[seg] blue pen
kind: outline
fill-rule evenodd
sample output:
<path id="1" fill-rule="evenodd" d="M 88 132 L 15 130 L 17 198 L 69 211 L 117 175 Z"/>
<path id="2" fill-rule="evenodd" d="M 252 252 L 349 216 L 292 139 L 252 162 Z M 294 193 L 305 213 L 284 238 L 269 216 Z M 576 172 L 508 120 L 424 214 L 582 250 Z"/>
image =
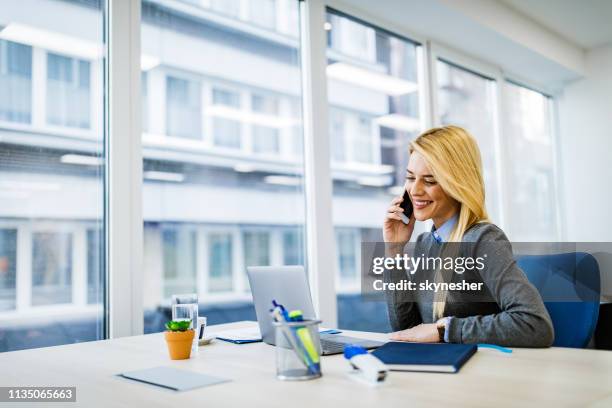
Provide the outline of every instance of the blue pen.
<path id="1" fill-rule="evenodd" d="M 280 310 L 285 321 L 290 321 L 289 315 L 288 314 L 285 308 L 282 304 L 279 304 L 276 300 L 272 300 L 273 307 L 277 307 L 281 309 Z"/>

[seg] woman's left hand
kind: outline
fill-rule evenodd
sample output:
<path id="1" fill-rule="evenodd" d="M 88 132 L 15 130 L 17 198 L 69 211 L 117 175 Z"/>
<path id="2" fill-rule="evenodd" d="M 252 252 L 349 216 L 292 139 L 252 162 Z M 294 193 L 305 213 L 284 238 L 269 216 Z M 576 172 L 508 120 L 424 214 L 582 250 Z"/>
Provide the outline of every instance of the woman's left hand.
<path id="1" fill-rule="evenodd" d="M 414 327 L 401 331 L 390 333 L 390 340 L 397 341 L 432 343 L 440 342 L 439 332 L 436 323 L 430 324 L 420 324 Z"/>

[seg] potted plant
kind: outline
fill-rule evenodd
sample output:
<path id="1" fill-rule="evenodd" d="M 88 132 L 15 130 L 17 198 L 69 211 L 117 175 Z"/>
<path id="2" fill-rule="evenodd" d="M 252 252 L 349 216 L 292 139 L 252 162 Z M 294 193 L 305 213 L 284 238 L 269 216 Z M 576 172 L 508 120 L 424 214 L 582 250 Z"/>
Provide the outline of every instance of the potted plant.
<path id="1" fill-rule="evenodd" d="M 190 358 L 192 344 L 195 332 L 190 327 L 191 321 L 170 321 L 166 323 L 167 331 L 164 333 L 171 359 L 176 360 L 186 359 Z"/>

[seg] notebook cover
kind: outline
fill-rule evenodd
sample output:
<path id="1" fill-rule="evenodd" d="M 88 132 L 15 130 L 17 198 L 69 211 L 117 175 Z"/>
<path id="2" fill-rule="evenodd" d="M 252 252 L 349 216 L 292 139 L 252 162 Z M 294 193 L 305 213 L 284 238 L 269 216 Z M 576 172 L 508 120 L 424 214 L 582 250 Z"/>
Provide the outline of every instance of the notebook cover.
<path id="1" fill-rule="evenodd" d="M 457 372 L 465 363 L 477 350 L 477 345 L 437 343 L 433 344 L 397 342 L 389 342 L 371 353 L 393 369 L 399 370 L 422 371 Z"/>
<path id="2" fill-rule="evenodd" d="M 168 367 L 156 367 L 153 368 L 128 372 L 119 374 L 119 376 L 138 381 L 159 386 L 177 391 L 184 391 L 230 381 L 226 379 L 194 372 Z"/>

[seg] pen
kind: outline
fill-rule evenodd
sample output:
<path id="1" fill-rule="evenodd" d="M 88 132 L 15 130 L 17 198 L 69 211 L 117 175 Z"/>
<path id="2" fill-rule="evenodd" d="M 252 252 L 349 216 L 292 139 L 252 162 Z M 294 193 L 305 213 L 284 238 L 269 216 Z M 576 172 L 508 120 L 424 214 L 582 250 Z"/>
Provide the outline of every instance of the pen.
<path id="1" fill-rule="evenodd" d="M 276 300 L 272 300 L 273 307 L 276 308 L 280 308 L 280 310 L 285 321 L 290 321 L 289 315 L 288 314 L 285 308 L 282 304 L 279 304 Z"/>

